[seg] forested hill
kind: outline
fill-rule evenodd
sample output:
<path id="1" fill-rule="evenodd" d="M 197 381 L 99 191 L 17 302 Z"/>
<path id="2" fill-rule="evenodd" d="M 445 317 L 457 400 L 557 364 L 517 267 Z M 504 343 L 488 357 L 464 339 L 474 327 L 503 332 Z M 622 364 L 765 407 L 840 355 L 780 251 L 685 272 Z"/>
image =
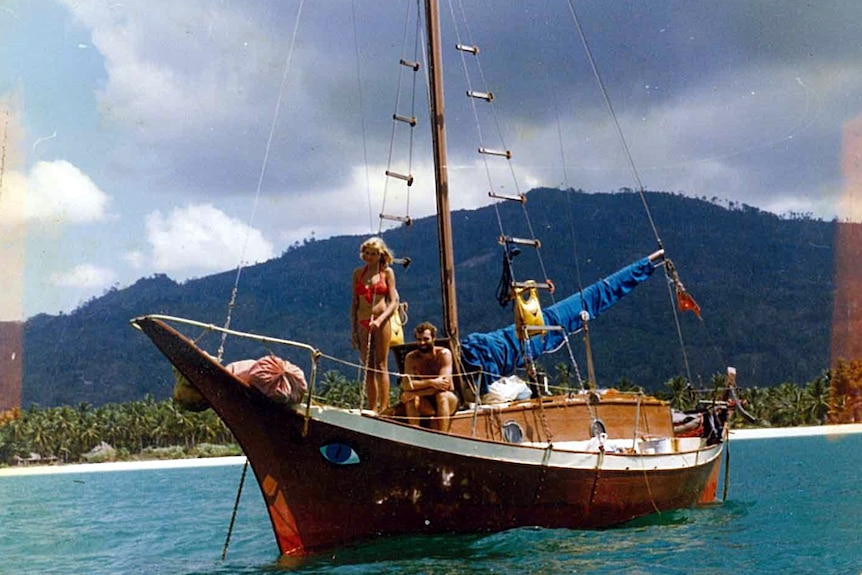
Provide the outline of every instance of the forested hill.
<path id="1" fill-rule="evenodd" d="M 706 380 L 729 365 L 737 367 L 740 386 L 769 386 L 788 381 L 804 384 L 828 367 L 833 285 L 833 240 L 836 224 L 804 218 L 786 219 L 745 206 L 728 209 L 710 202 L 653 191 L 646 196 L 662 242 L 687 288 L 702 308 L 702 323 L 691 312 L 679 315 L 692 375 Z M 95 405 L 139 399 L 150 393 L 157 399 L 168 397 L 174 382 L 169 365 L 144 335 L 131 328 L 128 320 L 139 315 L 161 313 L 223 325 L 236 273 L 231 271 L 179 284 L 163 275 L 142 279 L 126 289 L 111 291 L 64 316 L 35 315 L 24 325 L 24 374 L 22 402 L 25 407 L 35 402 L 44 407 L 85 402 Z M 359 265 L 358 246 L 364 238 L 344 236 L 297 245 L 276 259 L 243 269 L 231 328 L 309 342 L 326 353 L 356 360 L 350 347 L 349 315 L 351 269 Z M 529 192 L 526 207 L 535 236 L 541 240 L 545 270 L 557 287 L 557 298 L 588 284 L 655 250 L 658 246 L 639 196 L 633 193 L 597 194 L 541 189 Z M 599 385 L 609 386 L 624 377 L 650 390 L 686 371 L 662 272 L 656 275 L 606 314 L 591 323 L 590 333 Z M 453 213 L 461 333 L 491 330 L 512 323 L 512 311 L 495 302 L 502 260 L 497 209 L 490 207 Z M 410 268 L 396 267 L 400 295 L 410 303 L 410 328 L 426 318 L 440 324 L 435 218 L 425 218 L 383 235 L 398 256 L 411 257 Z M 498 208 L 505 235 L 530 238 L 521 204 L 508 202 Z M 531 247 L 515 258 L 515 278 L 544 280 Z M 240 359 L 249 350 L 229 348 L 225 361 Z M 582 342 L 578 336 L 571 341 L 582 367 Z M 550 367 L 566 359 L 558 354 L 544 363 Z"/>

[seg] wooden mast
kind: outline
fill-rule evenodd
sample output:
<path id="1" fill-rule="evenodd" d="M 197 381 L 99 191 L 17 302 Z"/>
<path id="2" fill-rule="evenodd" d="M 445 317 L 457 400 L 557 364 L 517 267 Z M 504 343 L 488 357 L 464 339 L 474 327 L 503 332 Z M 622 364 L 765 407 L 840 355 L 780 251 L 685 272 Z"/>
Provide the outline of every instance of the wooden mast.
<path id="1" fill-rule="evenodd" d="M 425 0 L 427 37 L 429 58 L 430 108 L 435 174 L 437 218 L 444 330 L 451 343 L 455 368 L 459 365 L 458 326 L 451 221 L 448 194 L 448 176 L 446 152 L 446 137 L 444 121 L 444 110 L 442 62 L 438 0 Z"/>

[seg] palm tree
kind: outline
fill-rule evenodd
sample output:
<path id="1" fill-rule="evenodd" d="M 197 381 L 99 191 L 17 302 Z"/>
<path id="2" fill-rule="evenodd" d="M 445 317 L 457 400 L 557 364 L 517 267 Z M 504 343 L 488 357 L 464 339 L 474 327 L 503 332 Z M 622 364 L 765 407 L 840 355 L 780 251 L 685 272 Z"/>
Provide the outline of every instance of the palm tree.
<path id="1" fill-rule="evenodd" d="M 766 411 L 765 406 L 767 399 L 767 393 L 758 387 L 751 387 L 749 388 L 742 388 L 738 389 L 738 398 L 743 404 L 746 411 L 760 423 L 767 418 L 765 415 Z M 736 420 L 738 424 L 743 420 Z"/>
<path id="2" fill-rule="evenodd" d="M 153 428 L 153 416 L 146 403 L 140 401 L 136 401 L 129 404 L 128 421 L 128 428 L 130 438 L 135 445 L 137 453 L 142 453 L 144 449 L 145 445 L 149 445 L 149 439 L 150 433 L 147 431 Z"/>
<path id="3" fill-rule="evenodd" d="M 669 398 L 672 408 L 681 411 L 691 410 L 696 404 L 696 398 L 690 384 L 687 379 L 681 376 L 677 376 L 667 381 L 664 385 L 669 389 Z"/>
<path id="4" fill-rule="evenodd" d="M 354 407 L 360 405 L 360 400 L 361 386 L 359 382 L 350 382 L 342 373 L 335 370 L 328 370 L 324 375 L 321 387 L 321 396 L 329 403 L 339 406 L 343 406 Z"/>
<path id="5" fill-rule="evenodd" d="M 622 392 L 626 392 L 643 393 L 644 391 L 642 387 L 636 384 L 630 379 L 626 377 L 622 377 L 616 382 L 615 388 Z"/>
<path id="6" fill-rule="evenodd" d="M 578 376 L 577 371 L 573 369 L 571 364 L 564 362 L 559 362 L 554 367 L 554 376 L 553 378 L 557 387 L 563 390 L 581 389 L 583 385 L 583 381 L 573 381 L 573 375 Z"/>
<path id="7" fill-rule="evenodd" d="M 824 425 L 827 420 L 830 408 L 830 390 L 829 371 L 827 370 L 806 385 L 801 397 L 801 407 L 803 411 L 803 417 L 804 423 Z"/>
<path id="8" fill-rule="evenodd" d="M 770 424 L 774 426 L 783 427 L 787 427 L 799 425 L 802 421 L 802 413 L 801 404 L 802 390 L 794 384 L 789 382 L 785 382 L 775 387 L 769 389 L 767 394 L 768 400 L 767 406 Z"/>
<path id="9" fill-rule="evenodd" d="M 51 418 L 52 424 L 50 434 L 52 445 L 52 453 L 65 461 L 70 457 L 77 434 L 75 424 L 77 417 L 75 410 L 68 406 L 62 406 L 54 409 Z"/>
<path id="10" fill-rule="evenodd" d="M 210 410 L 194 414 L 193 416 L 196 421 L 195 426 L 195 435 L 201 442 L 212 443 L 218 443 L 221 435 L 225 429 L 223 424 L 220 419 L 210 416 L 214 413 Z"/>

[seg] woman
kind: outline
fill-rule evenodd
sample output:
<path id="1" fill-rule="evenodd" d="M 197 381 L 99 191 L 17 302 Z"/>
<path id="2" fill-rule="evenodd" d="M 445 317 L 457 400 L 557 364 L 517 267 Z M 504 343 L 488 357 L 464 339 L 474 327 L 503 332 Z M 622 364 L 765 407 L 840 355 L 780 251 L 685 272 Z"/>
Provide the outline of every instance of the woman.
<path id="1" fill-rule="evenodd" d="M 394 256 L 380 237 L 372 237 L 362 243 L 360 250 L 360 257 L 365 265 L 354 270 L 352 278 L 353 292 L 351 311 L 352 345 L 360 350 L 361 361 L 366 368 L 365 382 L 370 410 L 380 413 L 389 407 L 389 397 L 390 383 L 388 372 L 388 359 L 391 333 L 390 318 L 397 308 L 399 300 L 394 273 L 390 265 Z"/>

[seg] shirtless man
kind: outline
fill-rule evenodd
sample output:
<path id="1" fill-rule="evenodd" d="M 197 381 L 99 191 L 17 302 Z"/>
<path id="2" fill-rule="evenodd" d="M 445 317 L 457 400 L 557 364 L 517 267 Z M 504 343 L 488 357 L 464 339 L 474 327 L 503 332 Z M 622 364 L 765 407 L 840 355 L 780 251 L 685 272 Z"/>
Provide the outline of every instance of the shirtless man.
<path id="1" fill-rule="evenodd" d="M 452 379 L 453 362 L 450 350 L 434 345 L 437 331 L 435 325 L 425 322 L 418 325 L 414 331 L 418 347 L 406 355 L 405 368 L 407 376 L 403 379 L 401 400 L 405 403 L 408 420 L 411 425 L 419 425 L 419 415 L 435 415 L 431 421 L 433 429 L 448 432 L 451 424 L 451 416 L 457 409 L 458 399 L 453 391 L 454 387 Z"/>

